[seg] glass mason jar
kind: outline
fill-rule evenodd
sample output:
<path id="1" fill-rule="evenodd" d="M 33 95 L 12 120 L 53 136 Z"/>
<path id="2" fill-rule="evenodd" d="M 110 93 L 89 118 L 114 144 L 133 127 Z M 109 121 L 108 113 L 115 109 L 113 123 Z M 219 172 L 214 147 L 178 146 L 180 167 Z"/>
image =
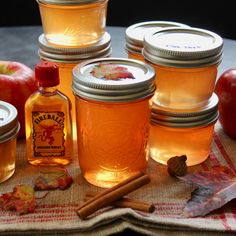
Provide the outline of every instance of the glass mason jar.
<path id="1" fill-rule="evenodd" d="M 144 58 L 142 54 L 144 36 L 153 32 L 155 32 L 164 28 L 169 27 L 189 27 L 186 25 L 181 23 L 168 21 L 149 21 L 145 22 L 142 22 L 135 24 L 132 25 L 127 28 L 125 34 L 126 45 L 125 47 L 128 54 L 128 58 L 142 60 L 140 61 L 144 61 Z"/>
<path id="2" fill-rule="evenodd" d="M 73 131 L 75 131 L 75 122 L 76 124 L 75 115 L 75 109 L 74 96 L 72 90 L 72 69 L 79 63 L 86 60 L 101 57 L 109 57 L 111 54 L 111 39 L 110 34 L 106 32 L 102 38 L 96 43 L 88 46 L 80 47 L 76 48 L 76 47 L 72 48 L 64 47 L 57 47 L 53 45 L 48 42 L 43 34 L 40 35 L 38 40 L 39 42 L 39 50 L 38 52 L 40 59 L 47 61 L 53 62 L 57 63 L 59 67 L 59 71 L 60 83 L 58 87 L 59 90 L 69 97 L 72 103 L 72 111 Z"/>
<path id="3" fill-rule="evenodd" d="M 105 32 L 106 20 L 107 4 L 108 0 L 37 0 L 39 7 L 41 18 L 43 28 L 45 36 L 50 43 L 67 46 L 82 46 L 95 43 L 102 37 Z"/>
<path id="4" fill-rule="evenodd" d="M 209 155 L 212 138 L 214 130 L 214 125 L 218 118 L 218 98 L 214 93 L 206 106 L 197 109 L 185 110 L 177 110 L 165 108 L 153 103 L 151 115 L 151 126 L 149 144 L 149 154 L 152 159 L 165 165 L 171 157 L 185 155 L 187 156 L 187 165 L 190 166 L 201 163 L 206 160 Z"/>
<path id="5" fill-rule="evenodd" d="M 86 180 L 92 184 L 102 187 L 110 187 L 131 176 L 138 172 L 146 170 L 147 162 L 147 144 L 149 133 L 149 125 L 150 113 L 149 100 L 153 95 L 155 90 L 154 79 L 155 73 L 152 67 L 142 62 L 134 60 L 118 58 L 103 58 L 101 59 L 91 60 L 80 64 L 73 69 L 73 91 L 75 95 L 76 103 L 77 132 L 78 154 L 79 162 L 82 173 Z"/>
<path id="6" fill-rule="evenodd" d="M 154 99 L 159 105 L 177 109 L 184 109 L 204 106 L 213 93 L 216 79 L 218 66 L 222 58 L 222 53 L 223 39 L 218 35 L 212 32 L 206 30 L 195 28 L 167 28 L 144 37 L 144 45 L 143 54 L 147 62 L 149 62 L 156 70 L 156 87 L 157 87 Z"/>
<path id="7" fill-rule="evenodd" d="M 8 179 L 14 174 L 15 170 L 16 152 L 16 148 L 17 136 L 20 129 L 20 125 L 18 121 L 18 115 L 17 111 L 15 107 L 9 103 L 1 101 L 0 102 L 0 183 Z"/>

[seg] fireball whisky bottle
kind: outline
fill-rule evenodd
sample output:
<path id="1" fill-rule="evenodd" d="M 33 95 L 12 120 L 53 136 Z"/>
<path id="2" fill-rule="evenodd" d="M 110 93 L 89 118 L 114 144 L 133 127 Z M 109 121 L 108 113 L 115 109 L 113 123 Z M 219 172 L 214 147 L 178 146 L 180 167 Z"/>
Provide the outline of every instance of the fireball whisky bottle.
<path id="1" fill-rule="evenodd" d="M 65 165 L 70 163 L 72 159 L 72 133 L 71 110 L 70 100 L 64 94 L 57 90 L 56 86 L 59 85 L 59 70 L 57 64 L 46 62 L 39 62 L 35 68 L 35 76 L 39 86 L 39 89 L 29 97 L 25 105 L 26 137 L 26 154 L 29 163 L 35 165 L 47 165 L 51 166 L 58 165 Z"/>

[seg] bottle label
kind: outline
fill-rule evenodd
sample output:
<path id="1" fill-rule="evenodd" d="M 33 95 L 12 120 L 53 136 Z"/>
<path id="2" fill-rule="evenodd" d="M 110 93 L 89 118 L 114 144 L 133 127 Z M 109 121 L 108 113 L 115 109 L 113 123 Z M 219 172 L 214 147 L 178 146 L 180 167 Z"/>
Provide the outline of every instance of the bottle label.
<path id="1" fill-rule="evenodd" d="M 33 135 L 33 148 L 35 157 L 60 157 L 65 155 L 65 145 L 64 130 L 64 126 L 65 114 L 62 112 L 50 112 L 32 111 Z"/>

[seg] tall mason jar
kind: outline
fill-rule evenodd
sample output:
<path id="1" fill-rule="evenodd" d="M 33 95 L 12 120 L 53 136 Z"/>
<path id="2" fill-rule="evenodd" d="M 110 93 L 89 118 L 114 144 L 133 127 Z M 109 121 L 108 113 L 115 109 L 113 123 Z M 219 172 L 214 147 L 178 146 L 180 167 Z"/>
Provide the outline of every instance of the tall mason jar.
<path id="1" fill-rule="evenodd" d="M 149 125 L 150 113 L 149 100 L 154 93 L 155 89 L 154 81 L 155 73 L 152 67 L 142 62 L 136 60 L 117 58 L 103 58 L 101 59 L 90 60 L 80 64 L 73 69 L 73 90 L 75 97 L 77 129 L 78 157 L 81 170 L 83 175 L 87 181 L 94 185 L 102 187 L 110 187 L 131 176 L 140 171 L 145 172 L 147 164 L 147 144 L 149 133 Z"/>

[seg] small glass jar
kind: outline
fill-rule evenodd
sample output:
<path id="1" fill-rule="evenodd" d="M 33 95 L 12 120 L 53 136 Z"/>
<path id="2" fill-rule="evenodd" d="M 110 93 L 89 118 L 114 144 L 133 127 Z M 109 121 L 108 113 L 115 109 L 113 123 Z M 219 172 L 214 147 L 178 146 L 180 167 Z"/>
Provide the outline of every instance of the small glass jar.
<path id="1" fill-rule="evenodd" d="M 132 25 L 127 28 L 125 33 L 126 45 L 125 47 L 128 54 L 128 58 L 142 60 L 140 61 L 144 61 L 144 58 L 142 54 L 144 36 L 153 32 L 155 32 L 164 28 L 169 27 L 189 27 L 186 25 L 181 23 L 168 21 L 146 21 L 148 22 L 143 22 L 135 24 Z"/>
<path id="2" fill-rule="evenodd" d="M 77 135 L 78 153 L 80 168 L 85 179 L 92 184 L 102 187 L 110 187 L 131 176 L 138 172 L 146 170 L 147 162 L 147 144 L 149 133 L 149 125 L 150 113 L 149 100 L 153 95 L 155 90 L 154 79 L 155 73 L 153 68 L 142 62 L 135 60 L 116 58 L 89 60 L 73 68 L 73 90 L 75 95 L 76 101 Z"/>
<path id="3" fill-rule="evenodd" d="M 37 0 L 39 7 L 43 29 L 46 37 L 49 42 L 54 44 L 66 46 L 82 46 L 95 43 L 103 36 L 105 32 L 106 20 L 107 4 L 108 0 Z"/>
<path id="4" fill-rule="evenodd" d="M 187 165 L 190 166 L 199 164 L 206 160 L 209 155 L 210 148 L 214 129 L 214 125 L 218 118 L 218 98 L 214 93 L 207 104 L 207 105 L 198 109 L 184 110 L 177 110 L 165 108 L 153 103 L 151 115 L 151 127 L 149 143 L 149 154 L 152 159 L 165 165 L 171 157 L 185 155 L 187 156 Z"/>
<path id="5" fill-rule="evenodd" d="M 15 170 L 16 152 L 16 148 L 17 136 L 20 129 L 20 125 L 18 121 L 18 115 L 17 111 L 15 107 L 9 103 L 1 101 L 0 102 L 0 183 L 8 179 L 14 174 Z"/>
<path id="6" fill-rule="evenodd" d="M 83 47 L 73 48 L 61 47 L 57 47 L 53 45 L 47 41 L 44 34 L 41 34 L 38 39 L 39 43 L 39 49 L 38 53 L 41 60 L 55 62 L 58 64 L 59 68 L 60 85 L 58 87 L 59 90 L 69 97 L 72 103 L 72 118 L 74 128 L 75 126 L 75 111 L 74 96 L 72 90 L 72 69 L 79 63 L 88 59 L 91 59 L 99 57 L 109 57 L 111 54 L 111 39 L 110 34 L 106 32 L 102 38 L 95 44 Z"/>
<path id="7" fill-rule="evenodd" d="M 167 28 L 144 37 L 144 45 L 143 54 L 147 62 L 149 62 L 156 70 L 156 92 L 154 98 L 159 105 L 175 109 L 185 109 L 204 106 L 213 93 L 216 79 L 218 66 L 222 58 L 222 53 L 223 39 L 218 35 L 212 32 L 206 30 L 195 28 Z"/>

